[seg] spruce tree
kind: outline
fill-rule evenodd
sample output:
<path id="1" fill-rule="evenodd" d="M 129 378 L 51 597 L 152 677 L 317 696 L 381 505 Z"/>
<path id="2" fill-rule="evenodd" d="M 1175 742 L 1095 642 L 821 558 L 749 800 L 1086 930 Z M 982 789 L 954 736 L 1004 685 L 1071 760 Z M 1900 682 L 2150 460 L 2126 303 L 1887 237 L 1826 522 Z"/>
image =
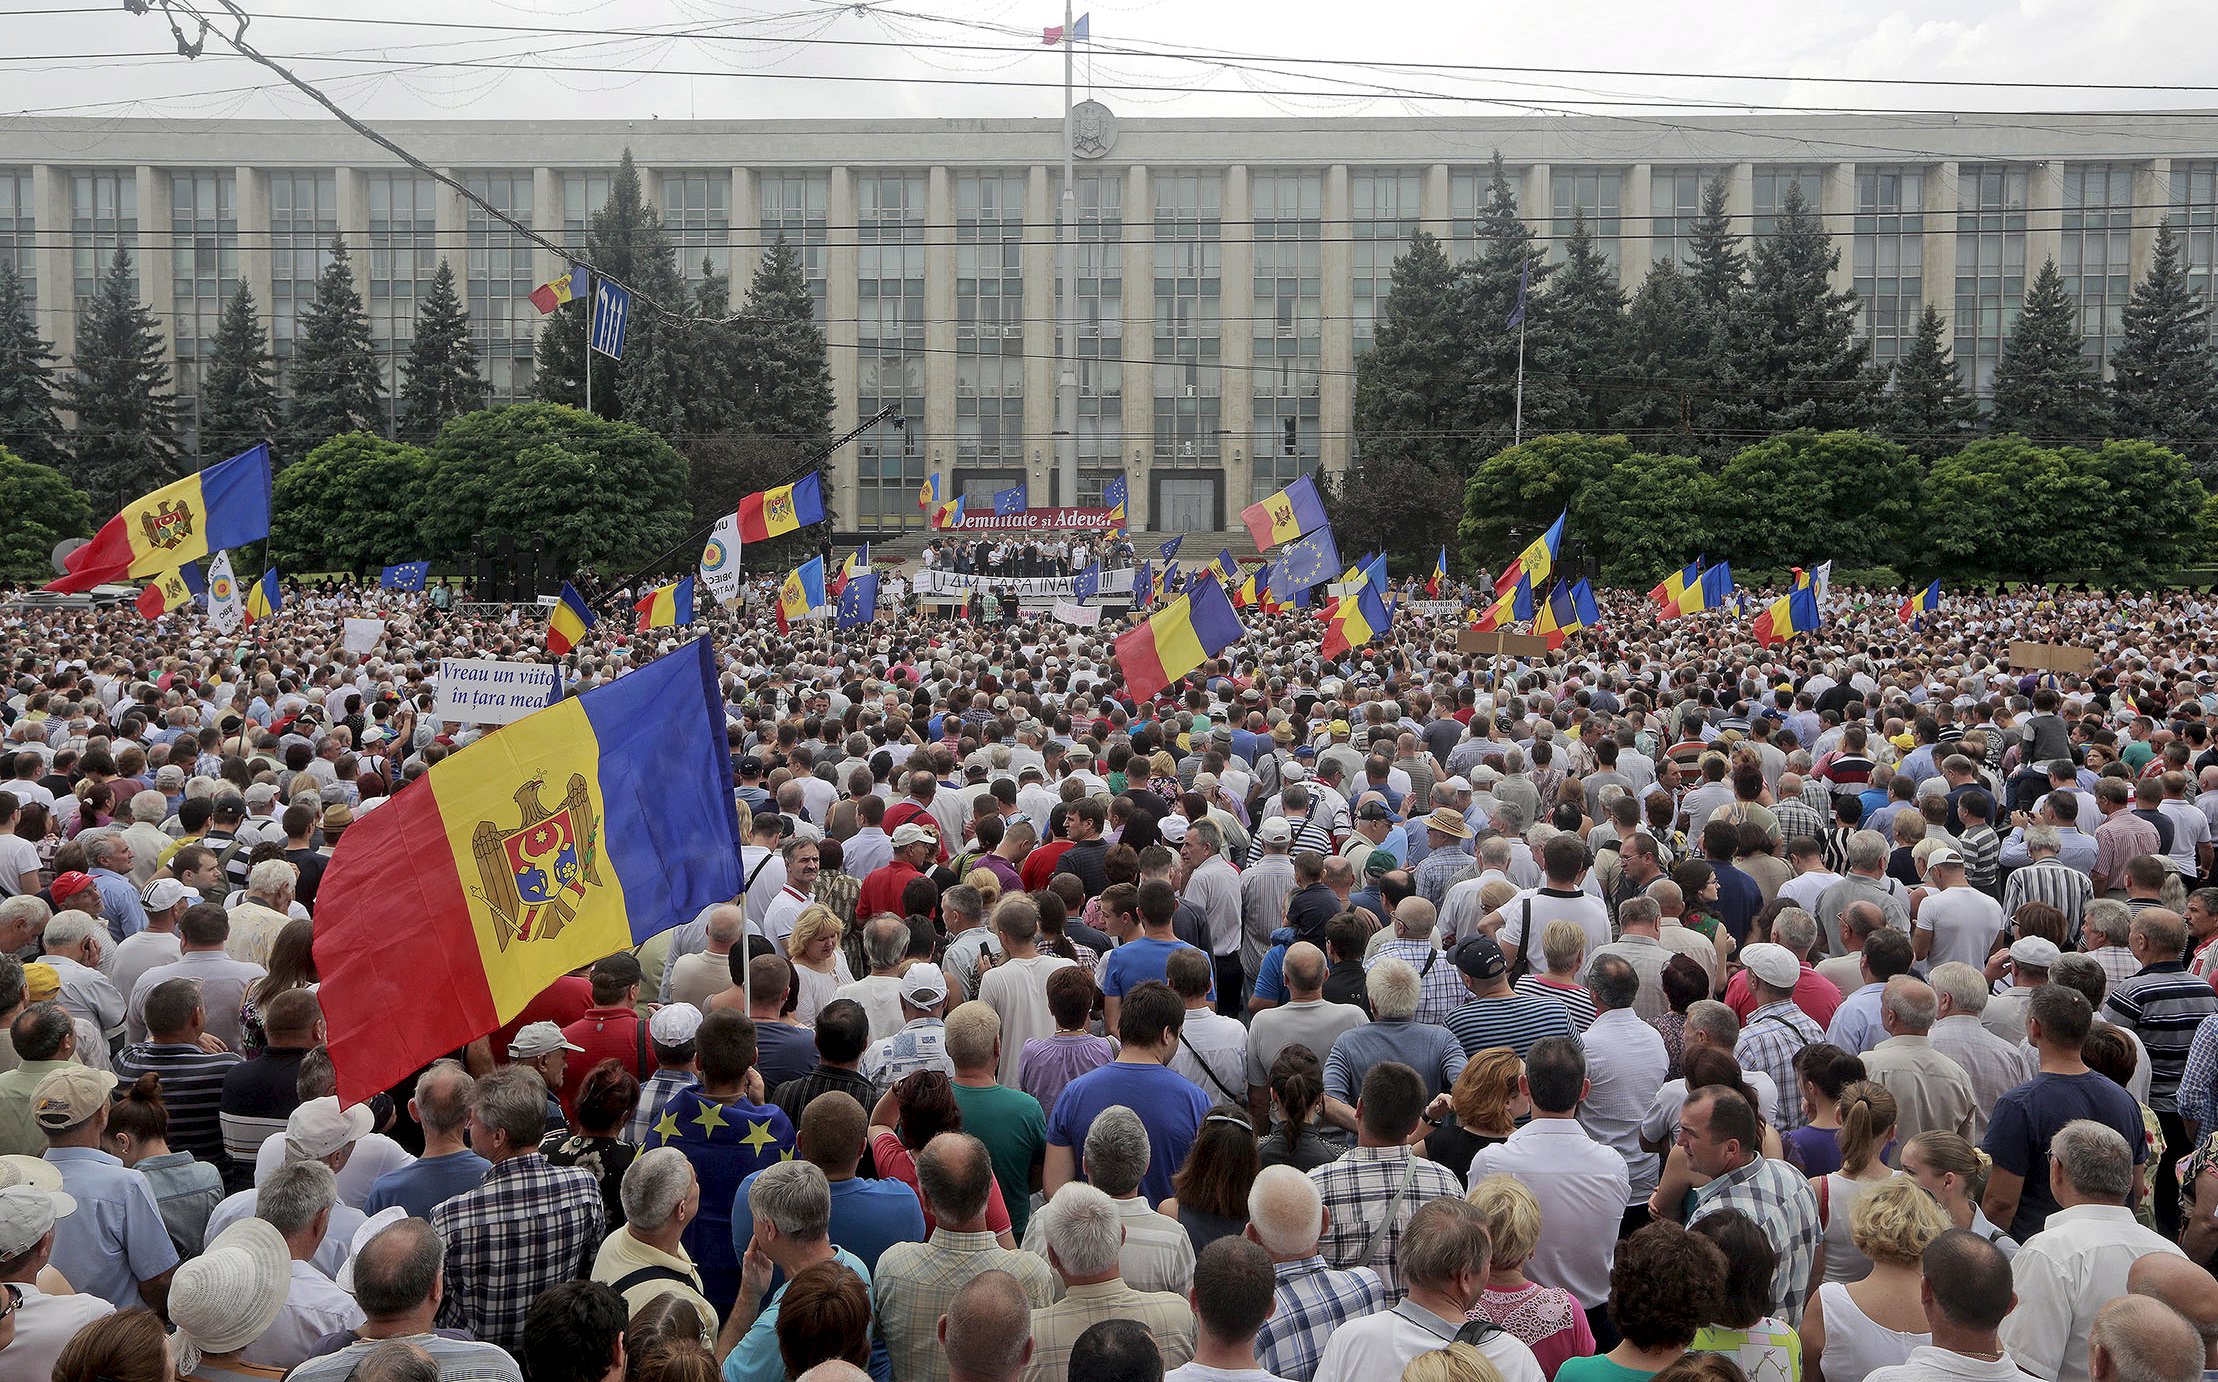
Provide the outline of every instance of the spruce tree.
<path id="1" fill-rule="evenodd" d="M 1455 291 L 1456 272 L 1436 238 L 1420 231 L 1391 267 L 1391 287 L 1379 310 L 1372 348 L 1356 359 L 1354 427 L 1357 456 L 1343 489 L 1363 499 L 1342 509 L 1341 540 L 1355 547 L 1414 552 L 1454 539 L 1462 481 L 1483 456 L 1461 429 L 1467 406 L 1459 340 L 1463 332 Z"/>
<path id="2" fill-rule="evenodd" d="M 647 199 L 632 155 L 627 147 L 613 177 L 606 202 L 591 215 L 584 255 L 594 273 L 606 275 L 633 293 L 622 360 L 603 355 L 592 360 L 592 409 L 601 416 L 625 420 L 635 403 L 654 414 L 667 416 L 670 405 L 656 397 L 674 374 L 654 357 L 661 348 L 655 336 L 669 322 L 662 312 L 682 310 L 684 288 L 670 240 L 657 209 Z M 542 328 L 537 345 L 536 396 L 545 401 L 585 405 L 587 303 L 576 302 L 557 309 Z M 627 391 L 620 382 L 629 370 L 654 377 L 645 394 L 637 383 Z"/>
<path id="3" fill-rule="evenodd" d="M 419 311 L 399 393 L 399 431 L 404 439 L 428 439 L 452 418 L 485 406 L 489 394 L 470 335 L 468 312 L 455 289 L 455 277 L 449 262 L 442 258 Z"/>
<path id="4" fill-rule="evenodd" d="M 2158 442 L 2180 452 L 2207 479 L 2218 466 L 2218 452 L 2211 440 L 2218 417 L 2218 361 L 2210 341 L 2208 309 L 2188 283 L 2180 244 L 2168 218 L 2159 223 L 2148 274 L 2134 289 L 2124 311 L 2122 336 L 2111 355 L 2111 401 L 2118 434 Z"/>
<path id="5" fill-rule="evenodd" d="M 1994 377 L 1990 428 L 1997 433 L 2017 433 L 2054 444 L 2093 445 L 2108 436 L 2109 422 L 2100 374 L 2086 356 L 2075 307 L 2052 257 L 2046 262 L 2027 291 L 2014 329 L 2003 344 Z"/>
<path id="6" fill-rule="evenodd" d="M 1961 378 L 1952 357 L 1945 324 L 1936 306 L 1927 303 L 1920 318 L 1917 336 L 1893 365 L 1890 387 L 1882 408 L 1883 433 L 1928 461 L 1961 449 L 1977 412 L 1964 395 Z"/>
<path id="7" fill-rule="evenodd" d="M 177 477 L 184 468 L 178 415 L 162 332 L 152 312 L 141 303 L 132 280 L 131 254 L 118 246 L 80 318 L 70 372 L 59 394 L 60 405 L 75 416 L 68 434 L 71 480 L 90 495 L 95 506 L 116 506 Z"/>
<path id="8" fill-rule="evenodd" d="M 1728 211 L 1728 178 L 1720 172 L 1704 186 L 1699 214 L 1689 230 L 1689 263 L 1685 271 L 1686 291 L 1680 298 L 1685 321 L 1669 334 L 1678 337 L 1684 352 L 1675 359 L 1654 356 L 1653 378 L 1664 387 L 1661 402 L 1674 408 L 1678 428 L 1704 450 L 1721 460 L 1748 440 L 1732 433 L 1733 424 L 1719 414 L 1742 395 L 1741 373 L 1732 338 L 1734 318 L 1747 304 L 1749 255 Z"/>
<path id="9" fill-rule="evenodd" d="M 1695 421 L 1702 398 L 1697 396 L 1701 362 L 1712 344 L 1709 322 L 1692 276 L 1667 260 L 1654 263 L 1628 305 L 1623 335 L 1625 385 L 1613 427 L 1655 442 L 1654 450 L 1696 450 Z"/>
<path id="10" fill-rule="evenodd" d="M 200 384 L 199 450 L 203 460 L 223 460 L 261 441 L 279 439 L 281 411 L 274 383 L 271 356 L 250 288 L 242 282 L 226 304 L 211 346 L 209 362 Z"/>
<path id="11" fill-rule="evenodd" d="M 1732 303 L 1744 285 L 1749 263 L 1741 235 L 1734 231 L 1727 209 L 1728 185 L 1725 175 L 1720 172 L 1705 186 L 1699 214 L 1689 230 L 1690 252 L 1689 270 L 1699 301 L 1720 313 Z"/>
<path id="12" fill-rule="evenodd" d="M 825 340 L 816 322 L 803 264 L 799 255 L 781 236 L 764 252 L 751 279 L 739 323 L 732 335 L 732 388 L 737 402 L 733 427 L 760 437 L 777 440 L 806 453 L 829 444 L 834 399 Z"/>
<path id="13" fill-rule="evenodd" d="M 1462 354 L 1469 373 L 1465 427 L 1478 434 L 1480 456 L 1508 445 L 1515 433 L 1521 338 L 1524 364 L 1523 415 L 1526 436 L 1571 425 L 1576 401 L 1559 368 L 1559 338 L 1544 286 L 1555 270 L 1534 232 L 1519 218 L 1517 199 L 1498 150 L 1493 156 L 1487 201 L 1478 218 L 1479 254 L 1458 268 L 1458 313 L 1463 326 Z M 1509 324 L 1523 291 L 1527 313 L 1522 328 Z"/>
<path id="14" fill-rule="evenodd" d="M 1853 292 L 1836 292 L 1830 284 L 1840 251 L 1796 186 L 1790 183 L 1781 198 L 1775 233 L 1758 242 L 1751 256 L 1749 288 L 1727 317 L 1726 341 L 1737 385 L 1717 399 L 1713 414 L 1719 433 L 1749 438 L 1809 428 L 1824 431 L 1860 428 L 1871 421 L 1874 379 L 1868 368 L 1869 347 L 1859 331 L 1857 300 Z"/>
<path id="15" fill-rule="evenodd" d="M 0 258 L 0 446 L 12 451 L 17 459 L 61 470 L 67 462 L 55 405 L 54 352 L 38 333 L 25 289 L 12 258 Z"/>
<path id="16" fill-rule="evenodd" d="M 1615 269 L 1598 253 L 1582 213 L 1576 214 L 1560 267 L 1544 304 L 1557 357 L 1553 362 L 1573 396 L 1569 413 L 1552 421 L 1585 432 L 1607 432 L 1620 410 L 1625 382 L 1625 298 Z"/>
<path id="17" fill-rule="evenodd" d="M 300 314 L 300 337 L 287 374 L 291 392 L 286 421 L 289 444 L 281 462 L 289 464 L 332 436 L 357 430 L 383 435 L 385 417 L 382 376 L 361 296 L 358 292 L 344 240 L 335 236 L 329 262 L 318 279 L 316 295 Z"/>

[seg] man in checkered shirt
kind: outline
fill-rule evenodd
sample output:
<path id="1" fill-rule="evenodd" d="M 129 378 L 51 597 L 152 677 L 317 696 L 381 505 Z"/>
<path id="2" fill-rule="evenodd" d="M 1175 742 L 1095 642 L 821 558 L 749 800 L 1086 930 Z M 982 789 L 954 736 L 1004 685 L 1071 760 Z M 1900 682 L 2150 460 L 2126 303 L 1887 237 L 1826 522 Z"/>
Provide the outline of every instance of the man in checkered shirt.
<path id="1" fill-rule="evenodd" d="M 1825 1038 L 1822 1028 L 1793 1002 L 1801 967 L 1792 951 L 1770 942 L 1748 946 L 1743 953 L 1753 1006 L 1744 1023 L 1734 1051 L 1743 1071 L 1760 1071 L 1769 1076 L 1783 1093 L 1799 1088 L 1793 1062 L 1802 1049 Z M 1804 1120 L 1797 1099 L 1781 1098 L 1778 1114 L 1782 1134 L 1800 1126 Z"/>
<path id="2" fill-rule="evenodd" d="M 470 1098 L 470 1126 L 472 1147 L 493 1164 L 481 1186 L 436 1206 L 430 1220 L 446 1246 L 446 1293 L 437 1318 L 440 1327 L 464 1329 L 476 1338 L 515 1351 L 521 1344 L 526 1313 L 537 1295 L 558 1283 L 589 1276 L 605 1230 L 603 1202 L 597 1177 L 585 1169 L 553 1166 L 537 1149 L 545 1132 L 547 1090 L 537 1074 L 522 1065 L 507 1065 L 478 1080 Z"/>
<path id="3" fill-rule="evenodd" d="M 1407 962 L 1420 975 L 1421 995 L 1416 1015 L 1417 1022 L 1438 1025 L 1469 997 L 1458 969 L 1432 941 L 1438 917 L 1434 906 L 1421 897 L 1404 897 L 1395 907 L 1393 929 L 1365 961 L 1366 972 L 1385 959 L 1394 958 Z"/>
<path id="4" fill-rule="evenodd" d="M 1685 1149 L 1691 1169 L 1712 1179 L 1697 1191 L 1689 1228 L 1715 1213 L 1732 1208 L 1749 1216 L 1779 1252 L 1772 1293 L 1781 1319 L 1791 1325 L 1800 1323 L 1809 1291 L 1809 1278 L 1822 1231 L 1816 1198 L 1803 1174 L 1787 1163 L 1764 1158 L 1760 1149 L 1761 1131 L 1754 1108 L 1735 1091 L 1713 1085 L 1694 1092 L 1682 1111 L 1678 1145 Z"/>
<path id="5" fill-rule="evenodd" d="M 1318 1245 L 1324 1260 L 1335 1268 L 1369 1267 L 1380 1277 L 1391 1305 L 1405 1294 L 1398 1267 L 1401 1234 L 1420 1207 L 1441 1196 L 1459 1197 L 1465 1192 L 1457 1174 L 1416 1154 L 1409 1143 L 1421 1120 L 1435 1126 L 1446 1113 L 1444 1094 L 1436 1111 L 1427 1107 L 1424 1080 L 1409 1066 L 1387 1060 L 1374 1065 L 1364 1079 L 1357 1107 L 1358 1145 L 1335 1161 L 1314 1168 L 1309 1174 L 1331 1216 Z"/>
<path id="6" fill-rule="evenodd" d="M 1322 1196 L 1310 1178 L 1289 1165 L 1267 1167 L 1256 1176 L 1247 1199 L 1254 1238 L 1271 1256 L 1277 1279 L 1274 1311 L 1255 1338 L 1256 1359 L 1267 1372 L 1287 1382 L 1310 1382 L 1331 1333 L 1342 1324 L 1386 1309 L 1387 1293 L 1376 1272 L 1364 1266 L 1341 1271 L 1328 1266 L 1318 1247 L 1324 1219 Z"/>

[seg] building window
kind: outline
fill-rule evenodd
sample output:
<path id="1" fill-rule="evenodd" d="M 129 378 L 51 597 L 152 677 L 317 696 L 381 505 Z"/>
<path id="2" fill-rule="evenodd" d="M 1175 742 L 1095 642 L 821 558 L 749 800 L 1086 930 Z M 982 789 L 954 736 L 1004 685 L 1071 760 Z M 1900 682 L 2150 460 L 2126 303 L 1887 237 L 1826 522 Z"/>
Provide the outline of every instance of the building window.
<path id="1" fill-rule="evenodd" d="M 1222 178 L 1214 172 L 1178 172 L 1153 177 L 1154 221 L 1153 461 L 1160 466 L 1217 466 L 1221 455 L 1222 330 L 1221 309 L 1222 243 Z"/>
<path id="2" fill-rule="evenodd" d="M 1076 190 L 1077 311 L 1076 350 L 1079 391 L 1077 432 L 1078 504 L 1098 506 L 1102 489 L 1114 475 L 1123 473 L 1122 339 L 1124 327 L 1122 252 L 1124 180 L 1117 173 L 1079 174 Z M 1060 214 L 1059 177 L 1056 205 Z"/>
<path id="3" fill-rule="evenodd" d="M 955 178 L 957 350 L 957 459 L 960 465 L 1003 471 L 1025 463 L 1024 406 L 1023 254 L 1025 178 L 1015 173 L 965 173 Z"/>
<path id="4" fill-rule="evenodd" d="M 1651 179 L 1652 233 L 1652 262 L 1688 266 L 1693 262 L 1692 232 L 1700 216 L 1704 192 L 1720 170 L 1706 167 L 1656 169 Z"/>
<path id="5" fill-rule="evenodd" d="M 472 337 L 495 404 L 529 399 L 532 391 L 535 344 L 541 316 L 528 298 L 536 283 L 535 248 L 531 241 L 494 219 L 474 201 L 465 201 L 467 256 L 466 277 Z M 533 225 L 533 176 L 527 172 L 490 172 L 465 175 L 468 190 L 523 226 Z"/>
<path id="6" fill-rule="evenodd" d="M 1451 170 L 1449 178 L 1449 239 L 1447 249 L 1452 262 L 1459 264 L 1476 256 L 1480 250 L 1478 227 L 1491 182 L 1491 171 L 1485 168 Z"/>
<path id="7" fill-rule="evenodd" d="M 1564 243 L 1572 232 L 1575 217 L 1582 215 L 1597 252 L 1615 272 L 1619 263 L 1621 173 L 1608 169 L 1569 168 L 1552 170 L 1551 185 L 1554 218 L 1553 237 L 1548 251 L 1550 259 L 1560 261 Z"/>
<path id="8" fill-rule="evenodd" d="M 331 261 L 331 246 L 337 233 L 336 180 L 333 173 L 279 171 L 270 175 L 272 294 L 270 313 L 278 392 L 288 396 L 292 393 L 291 360 L 300 335 L 303 310 L 314 300 L 320 276 Z"/>
<path id="9" fill-rule="evenodd" d="M 828 178 L 826 174 L 766 173 L 758 178 L 762 240 L 766 247 L 782 237 L 801 257 L 819 328 L 825 324 L 825 300 Z"/>
<path id="10" fill-rule="evenodd" d="M 2062 176 L 2062 240 L 2059 267 L 2067 290 L 2077 302 L 2085 352 L 2100 368 L 2121 334 L 2123 311 L 2131 291 L 2130 245 L 2134 213 L 2133 166 L 2121 163 L 2067 164 Z"/>
<path id="11" fill-rule="evenodd" d="M 1853 240 L 1853 287 L 1858 296 L 1863 330 L 1871 345 L 1875 362 L 1889 366 L 1915 339 L 1922 310 L 1923 172 L 1917 169 L 1877 168 L 1858 171 L 1858 201 Z"/>
<path id="12" fill-rule="evenodd" d="M 437 185 L 432 178 L 375 172 L 368 177 L 369 319 L 371 336 L 379 361 L 392 421 L 397 425 L 403 362 L 410 350 L 421 300 L 428 294 L 441 259 L 436 233 Z"/>
<path id="13" fill-rule="evenodd" d="M 1959 171 L 1955 332 L 1955 360 L 1972 390 L 1980 397 L 1989 397 L 2002 344 L 2013 327 L 2022 303 L 2025 281 L 2026 171 L 2022 166 L 1966 165 Z"/>
<path id="14" fill-rule="evenodd" d="M 0 169 L 0 260 L 12 265 L 21 281 L 26 300 L 35 308 L 37 299 L 37 281 L 34 254 L 36 224 L 32 174 L 26 169 Z"/>
<path id="15" fill-rule="evenodd" d="M 606 203 L 614 176 L 607 172 L 572 172 L 561 173 L 564 242 L 580 252 L 584 249 L 592 218 Z"/>
<path id="16" fill-rule="evenodd" d="M 173 334 L 175 346 L 177 398 L 196 453 L 199 430 L 200 384 L 225 305 L 238 286 L 238 228 L 233 172 L 202 171 L 171 174 Z"/>
<path id="17" fill-rule="evenodd" d="M 897 408 L 902 424 L 881 423 L 858 442 L 858 523 L 868 529 L 921 527 L 925 518 L 914 499 L 925 477 L 924 322 L 926 178 L 914 173 L 869 173 L 857 175 L 858 413 L 866 417 L 889 405 Z"/>
<path id="18" fill-rule="evenodd" d="M 702 282 L 704 260 L 713 265 L 716 274 L 730 276 L 731 182 L 729 173 L 705 172 L 663 173 L 660 184 L 662 219 L 673 245 L 681 275 L 689 286 Z"/>
<path id="19" fill-rule="evenodd" d="M 1252 344 L 1254 367 L 1249 379 L 1255 430 L 1251 443 L 1253 498 L 1266 497 L 1315 467 L 1318 454 L 1316 396 L 1321 349 L 1321 174 L 1314 172 L 1258 172 L 1252 179 L 1254 256 Z"/>
<path id="20" fill-rule="evenodd" d="M 1800 188 L 1806 208 L 1814 215 L 1822 214 L 1823 169 L 1811 167 L 1768 167 L 1755 170 L 1753 177 L 1753 239 L 1769 237 L 1776 229 L 1780 207 L 1790 186 Z"/>
<path id="21" fill-rule="evenodd" d="M 81 172 L 72 176 L 72 239 L 74 299 L 80 312 L 93 295 L 114 251 L 120 247 L 132 255 L 131 282 L 134 293 L 139 284 L 137 184 L 134 171 Z"/>
<path id="22" fill-rule="evenodd" d="M 2171 169 L 2170 207 L 2174 231 L 2179 236 L 2190 286 L 2206 305 L 2218 303 L 2218 162 L 2175 162 Z M 4 193 L 6 179 L 0 176 L 0 193 Z"/>
<path id="23" fill-rule="evenodd" d="M 1352 304 L 1352 334 L 1354 349 L 1359 353 L 1371 347 L 1379 310 L 1391 291 L 1393 266 L 1421 227 L 1422 177 L 1415 170 L 1356 170 L 1350 177 L 1353 291 Z"/>

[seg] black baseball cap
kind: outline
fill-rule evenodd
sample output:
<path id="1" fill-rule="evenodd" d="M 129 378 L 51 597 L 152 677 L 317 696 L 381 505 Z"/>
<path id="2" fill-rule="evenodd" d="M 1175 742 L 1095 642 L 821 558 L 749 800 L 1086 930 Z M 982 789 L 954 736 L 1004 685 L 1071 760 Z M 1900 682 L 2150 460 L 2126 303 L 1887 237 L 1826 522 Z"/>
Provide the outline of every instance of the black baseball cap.
<path id="1" fill-rule="evenodd" d="M 1451 959 L 1460 972 L 1474 979 L 1487 980 L 1501 977 L 1507 973 L 1507 962 L 1499 945 L 1492 936 L 1481 934 L 1470 938 L 1457 945 L 1451 955 Z"/>

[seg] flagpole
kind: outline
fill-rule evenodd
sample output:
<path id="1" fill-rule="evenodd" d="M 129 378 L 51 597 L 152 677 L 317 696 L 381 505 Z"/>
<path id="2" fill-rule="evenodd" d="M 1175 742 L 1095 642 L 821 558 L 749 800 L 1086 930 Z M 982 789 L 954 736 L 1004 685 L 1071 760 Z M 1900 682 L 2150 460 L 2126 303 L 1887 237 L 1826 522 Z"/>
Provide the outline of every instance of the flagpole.
<path id="1" fill-rule="evenodd" d="M 1525 340 L 1526 332 L 1524 304 L 1521 291 L 1518 348 L 1517 376 L 1515 390 L 1515 412 L 1513 436 L 1513 445 L 1521 445 L 1522 435 L 1522 403 L 1525 362 Z"/>
<path id="2" fill-rule="evenodd" d="M 586 300 L 586 308 L 588 319 L 584 345 L 585 363 L 584 374 L 585 412 L 592 412 L 592 367 L 591 362 L 593 351 L 592 340 L 592 304 L 590 293 Z M 1522 361 L 1522 340 L 1519 357 Z M 1520 389 L 1521 381 L 1522 364 L 1520 364 Z"/>
<path id="3" fill-rule="evenodd" d="M 1065 109 L 1063 127 L 1063 179 L 1058 244 L 1062 258 L 1061 299 L 1058 323 L 1055 459 L 1058 492 L 1053 497 L 1057 504 L 1074 506 L 1077 501 L 1077 464 L 1076 433 L 1078 398 L 1075 345 L 1077 302 L 1075 159 L 1074 68 L 1075 42 L 1073 0 L 1066 0 L 1065 24 L 1061 35 L 1065 54 Z"/>

